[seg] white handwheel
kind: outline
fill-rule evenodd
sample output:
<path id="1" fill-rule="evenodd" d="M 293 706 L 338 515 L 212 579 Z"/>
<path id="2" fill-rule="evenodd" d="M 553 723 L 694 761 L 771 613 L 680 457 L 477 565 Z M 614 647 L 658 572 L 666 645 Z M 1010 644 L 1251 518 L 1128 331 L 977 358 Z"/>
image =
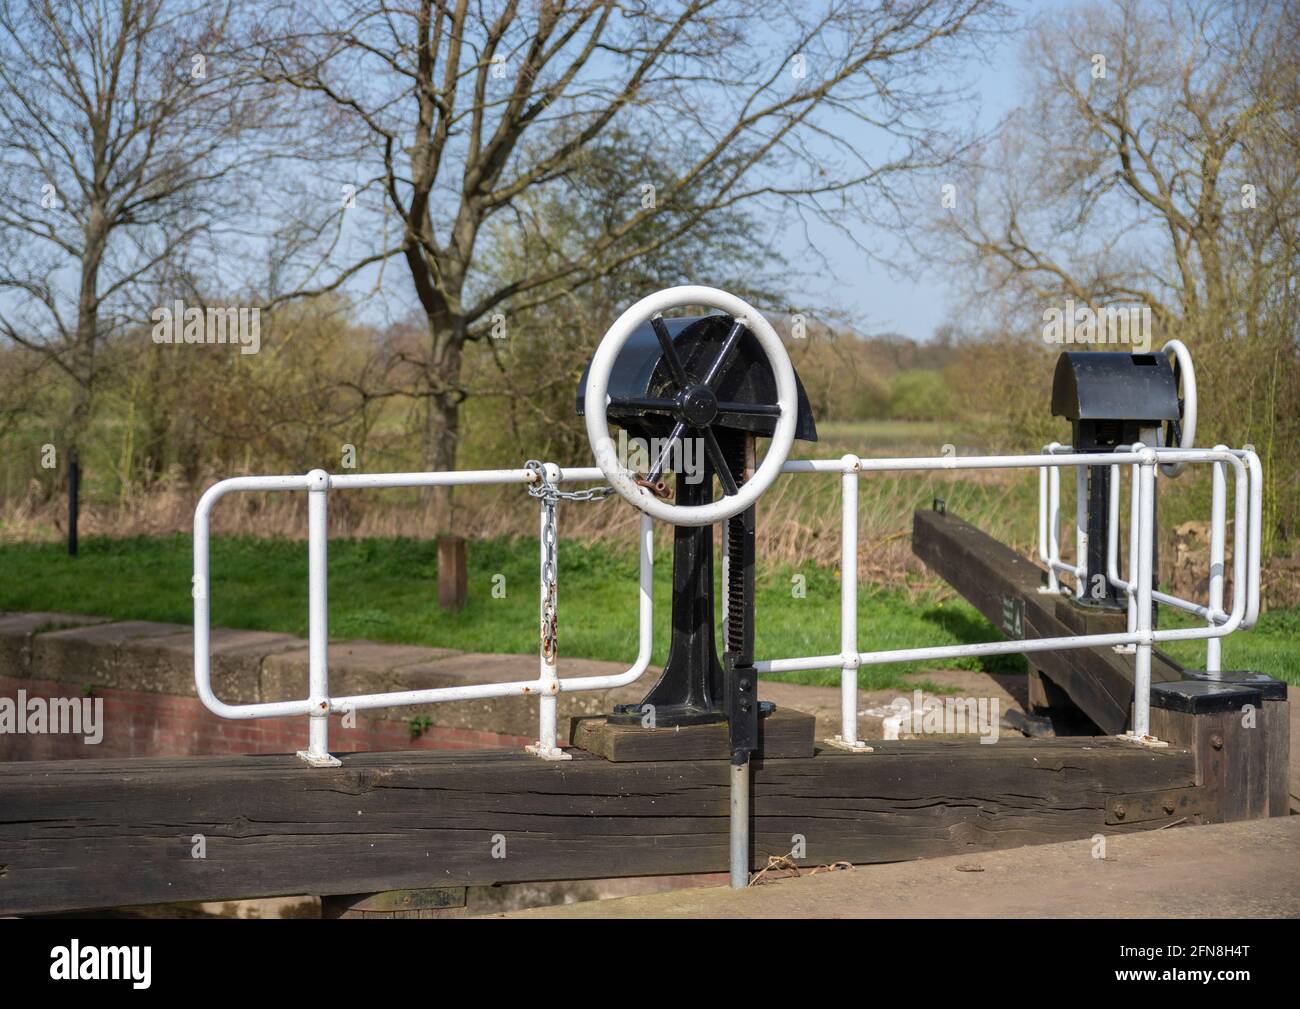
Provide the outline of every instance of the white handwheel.
<path id="1" fill-rule="evenodd" d="M 585 423 L 597 464 L 616 492 L 645 513 L 674 525 L 699 526 L 726 520 L 751 506 L 778 475 L 793 442 L 797 416 L 797 387 L 793 368 L 780 338 L 762 315 L 742 299 L 718 289 L 689 285 L 662 290 L 635 303 L 617 319 L 601 340 L 590 365 L 584 403 Z M 698 431 L 726 492 L 720 500 L 701 505 L 674 505 L 658 498 L 623 467 L 609 433 L 607 411 L 610 402 L 608 385 L 613 365 L 632 332 L 649 321 L 655 330 L 676 388 L 676 397 L 656 401 L 661 412 L 676 419 L 670 444 L 683 436 L 687 428 Z M 704 305 L 731 315 L 734 322 L 714 361 L 698 380 L 687 375 L 661 317 L 664 311 L 692 305 Z M 762 407 L 718 402 L 712 385 L 746 328 L 757 338 L 773 371 L 778 403 Z M 753 477 L 737 487 L 710 425 L 726 413 L 777 414 L 776 426 L 766 454 Z"/>
<path id="2" fill-rule="evenodd" d="M 1193 448 L 1196 428 L 1197 396 L 1195 372 L 1190 352 L 1180 340 L 1170 340 L 1161 348 L 1163 353 L 1172 355 L 1174 359 L 1173 367 L 1180 413 L 1179 421 L 1166 422 L 1161 431 L 1160 447 Z M 1176 477 L 1185 469 L 1186 463 L 1161 464 L 1161 471 L 1167 476 Z"/>

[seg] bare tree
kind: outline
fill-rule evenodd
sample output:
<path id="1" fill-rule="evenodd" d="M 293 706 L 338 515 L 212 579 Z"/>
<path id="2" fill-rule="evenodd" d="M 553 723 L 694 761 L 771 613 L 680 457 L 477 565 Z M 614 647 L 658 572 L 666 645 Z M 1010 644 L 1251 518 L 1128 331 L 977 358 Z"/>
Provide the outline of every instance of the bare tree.
<path id="1" fill-rule="evenodd" d="M 23 0 L 0 7 L 0 335 L 66 374 L 73 390 L 61 433 L 67 448 L 76 449 L 90 423 L 105 339 L 136 310 L 131 301 L 155 273 L 208 227 L 224 196 L 222 180 L 248 163 L 236 150 L 245 113 L 229 88 L 231 62 L 213 59 L 232 25 L 233 3 L 173 3 L 168 0 Z"/>
<path id="2" fill-rule="evenodd" d="M 1044 310 L 1070 298 L 1097 311 L 1114 302 L 1149 306 L 1157 339 L 1179 337 L 1207 367 L 1200 381 L 1203 437 L 1259 444 L 1266 461 L 1291 465 L 1268 467 L 1270 510 L 1288 500 L 1292 519 L 1272 514 L 1274 529 L 1294 522 L 1297 365 L 1300 334 L 1294 309 L 1300 212 L 1300 161 L 1293 140 L 1300 100 L 1296 85 L 1300 54 L 1300 16 L 1294 3 L 1239 4 L 1202 0 L 1118 0 L 1082 5 L 1040 22 L 1026 50 L 1032 73 L 1028 98 L 966 177 L 957 206 L 938 229 L 947 251 L 979 278 L 978 294 L 999 296 L 1037 334 Z"/>
<path id="3" fill-rule="evenodd" d="M 371 264 L 395 256 L 404 264 L 429 333 L 412 393 L 427 402 L 423 464 L 435 470 L 454 467 L 460 434 L 464 348 L 511 316 L 550 302 L 666 248 L 726 209 L 751 202 L 829 217 L 846 228 L 891 206 L 894 176 L 945 159 L 949 149 L 925 114 L 948 95 L 935 68 L 983 25 L 993 8 L 987 0 L 923 0 L 886 4 L 831 0 L 813 10 L 774 0 L 682 0 L 678 2 L 399 0 L 335 4 L 290 4 L 263 23 L 261 72 L 267 81 L 297 89 L 333 153 L 352 163 L 358 201 L 377 191 L 394 226 L 388 242 L 342 256 L 336 236 L 329 239 L 335 271 L 328 279 L 299 285 L 285 296 L 340 287 Z M 511 219 L 523 219 L 546 193 L 562 193 L 599 144 L 618 133 L 626 196 L 596 233 L 551 235 L 550 249 L 508 276 L 481 268 L 488 235 L 508 242 Z M 444 530 L 452 523 L 448 488 L 433 496 L 435 525 Z"/>

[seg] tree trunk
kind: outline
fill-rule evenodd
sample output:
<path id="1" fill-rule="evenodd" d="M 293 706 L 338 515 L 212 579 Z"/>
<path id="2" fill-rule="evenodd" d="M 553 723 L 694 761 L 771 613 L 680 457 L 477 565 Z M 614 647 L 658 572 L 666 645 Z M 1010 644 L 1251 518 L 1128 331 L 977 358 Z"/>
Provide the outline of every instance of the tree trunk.
<path id="1" fill-rule="evenodd" d="M 427 404 L 424 443 L 424 466 L 427 471 L 447 471 L 455 468 L 459 435 L 459 398 L 444 394 L 436 394 L 428 397 Z M 440 536 L 455 533 L 452 492 L 453 488 L 446 486 L 426 488 L 425 503 L 435 535 Z"/>
<path id="2" fill-rule="evenodd" d="M 431 352 L 429 370 L 426 376 L 429 392 L 426 403 L 423 457 L 426 471 L 447 471 L 455 468 L 460 438 L 460 405 L 464 397 L 459 389 L 463 356 L 464 326 L 461 320 L 443 315 L 429 317 Z M 423 499 L 436 536 L 455 534 L 452 487 L 427 488 Z"/>
<path id="3" fill-rule="evenodd" d="M 146 487 L 151 486 L 164 474 L 167 463 L 170 419 L 163 397 L 166 382 L 162 373 L 164 356 L 152 347 L 153 352 L 148 354 L 148 363 L 145 375 L 145 390 L 143 395 L 142 422 L 145 433 L 141 465 L 142 481 Z"/>
<path id="4" fill-rule="evenodd" d="M 84 464 L 85 454 L 83 445 L 90 427 L 95 382 L 99 300 L 97 292 L 98 270 L 103 258 L 107 239 L 102 208 L 94 204 L 85 233 L 86 241 L 82 257 L 74 347 L 70 356 L 75 382 L 67 420 L 65 452 L 78 452 Z"/>

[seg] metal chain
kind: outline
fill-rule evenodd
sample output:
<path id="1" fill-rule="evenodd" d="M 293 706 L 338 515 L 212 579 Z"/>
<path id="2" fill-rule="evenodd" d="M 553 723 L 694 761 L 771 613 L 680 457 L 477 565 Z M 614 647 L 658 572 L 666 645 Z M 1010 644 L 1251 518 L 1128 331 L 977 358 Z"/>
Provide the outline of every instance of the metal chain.
<path id="1" fill-rule="evenodd" d="M 562 491 L 547 478 L 543 462 L 528 459 L 524 467 L 536 474 L 536 481 L 526 486 L 528 494 L 541 502 L 543 513 L 542 543 L 545 551 L 542 567 L 542 577 L 545 590 L 545 600 L 542 607 L 540 637 L 543 659 L 549 664 L 555 661 L 558 645 L 557 593 L 556 574 L 556 505 L 559 500 L 580 502 L 591 501 L 602 501 L 615 492 L 612 486 L 601 486 L 578 491 Z"/>
<path id="2" fill-rule="evenodd" d="M 553 504 L 559 500 L 579 502 L 603 500 L 614 493 L 614 488 L 608 485 L 593 487 L 577 491 L 562 491 L 546 477 L 544 464 L 536 460 L 527 460 L 524 468 L 535 473 L 537 478 L 535 482 L 526 486 L 529 495 L 544 501 L 548 500 Z"/>

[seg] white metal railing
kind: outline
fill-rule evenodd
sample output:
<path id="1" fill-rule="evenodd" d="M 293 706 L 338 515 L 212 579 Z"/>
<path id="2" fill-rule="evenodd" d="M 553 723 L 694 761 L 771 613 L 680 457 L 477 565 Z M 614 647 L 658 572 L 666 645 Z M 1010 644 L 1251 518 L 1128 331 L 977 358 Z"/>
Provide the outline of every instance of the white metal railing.
<path id="1" fill-rule="evenodd" d="M 558 674 L 555 655 L 540 648 L 539 677 L 532 680 L 335 697 L 330 694 L 328 681 L 327 500 L 330 490 L 408 487 L 535 484 L 544 477 L 553 483 L 600 480 L 601 472 L 594 468 L 561 468 L 548 463 L 542 473 L 532 469 L 390 474 L 331 475 L 316 469 L 304 476 L 240 477 L 224 480 L 209 488 L 197 505 L 194 524 L 194 670 L 198 695 L 208 709 L 225 718 L 246 719 L 308 715 L 310 745 L 298 755 L 316 766 L 337 765 L 328 748 L 328 716 L 360 710 L 503 696 L 539 696 L 539 738 L 530 751 L 549 759 L 566 758 L 556 741 L 557 695 L 561 692 L 609 689 L 632 683 L 648 668 L 652 650 L 652 605 L 653 547 L 651 518 L 642 514 L 639 528 L 640 599 L 638 655 L 625 673 L 562 679 Z M 217 698 L 211 687 L 209 537 L 211 507 L 225 494 L 235 491 L 304 491 L 308 492 L 309 619 L 309 687 L 306 699 L 230 705 Z"/>
<path id="2" fill-rule="evenodd" d="M 1038 556 L 1047 568 L 1049 582 L 1042 592 L 1062 592 L 1057 574 L 1066 574 L 1073 580 L 1075 596 L 1084 596 L 1088 585 L 1110 584 L 1125 594 L 1127 602 L 1127 629 L 1131 634 L 1137 628 L 1138 595 L 1133 574 L 1139 564 L 1137 540 L 1130 536 L 1126 578 L 1119 572 L 1119 534 L 1121 463 L 1115 462 L 1109 466 L 1108 536 L 1105 573 L 1087 571 L 1086 485 L 1077 490 L 1075 564 L 1061 559 L 1059 535 L 1060 509 L 1059 468 L 1040 470 Z M 1230 617 L 1223 609 L 1227 515 L 1226 488 L 1228 463 L 1216 460 L 1212 465 L 1212 481 L 1208 601 L 1204 604 L 1152 589 L 1153 600 L 1192 614 L 1217 627 Z M 1248 475 L 1248 514 L 1239 509 L 1233 514 L 1238 539 L 1246 526 L 1246 609 L 1239 626 L 1248 630 L 1258 619 L 1262 507 L 1262 469 L 1251 446 L 1236 451 L 1219 444 L 1213 451 L 1227 453 L 1239 461 L 1234 470 L 1234 483 L 1240 484 L 1239 467 L 1245 465 Z M 1221 635 L 1206 638 L 1206 672 L 1221 672 Z M 1140 495 L 1130 494 L 1129 530 L 1139 527 Z M 1053 443 L 1043 450 L 1056 455 L 1070 452 L 1070 448 Z M 1131 466 L 1130 486 L 1139 479 L 1139 466 Z M 1174 462 L 1167 469 L 1182 468 L 1183 463 Z M 1132 644 L 1117 647 L 1132 652 Z M 1082 466 L 1076 472 L 1086 474 Z"/>
<path id="3" fill-rule="evenodd" d="M 846 454 L 841 459 L 788 461 L 780 468 L 783 474 L 840 473 L 842 498 L 841 619 L 839 652 L 756 661 L 758 673 L 841 669 L 841 739 L 851 746 L 864 746 L 857 738 L 857 670 L 865 665 L 1114 646 L 1135 650 L 1135 695 L 1132 737 L 1148 738 L 1151 648 L 1160 642 L 1203 639 L 1212 647 L 1236 629 L 1253 625 L 1259 608 L 1259 560 L 1262 472 L 1253 449 L 1155 449 L 1137 445 L 1112 452 L 1076 453 L 1056 445 L 1039 455 L 868 459 Z M 557 696 L 562 692 L 605 689 L 631 684 L 648 668 L 652 649 L 652 519 L 642 512 L 639 529 L 640 587 L 638 658 L 626 672 L 605 676 L 560 678 L 555 654 L 540 646 L 539 676 L 534 680 L 334 697 L 328 687 L 327 498 L 330 491 L 370 488 L 500 484 L 504 485 L 596 481 L 603 477 L 597 468 L 561 468 L 547 463 L 541 473 L 534 469 L 334 476 L 317 469 L 304 476 L 232 478 L 215 484 L 199 499 L 194 522 L 194 657 L 197 692 L 207 708 L 220 716 L 237 719 L 308 715 L 309 746 L 299 754 L 316 766 L 337 763 L 328 753 L 328 716 L 359 710 L 501 696 L 539 696 L 539 738 L 530 751 L 552 760 L 565 757 L 556 740 Z M 1086 566 L 1061 562 L 1055 530 L 1059 521 L 1059 470 L 1068 467 L 1109 466 L 1112 472 L 1108 579 L 1129 596 L 1129 622 L 1124 632 L 872 651 L 859 649 L 857 612 L 858 484 L 864 473 L 939 470 L 1040 469 L 1040 553 L 1048 567 L 1050 589 L 1060 591 L 1055 573 L 1071 573 L 1078 583 L 1086 583 Z M 215 502 L 231 491 L 304 491 L 308 492 L 309 614 L 309 695 L 305 699 L 229 705 L 216 698 L 211 687 L 209 607 L 209 515 Z M 1156 468 L 1201 463 L 1214 465 L 1209 602 L 1204 606 L 1153 590 Z M 1127 580 L 1117 571 L 1120 466 L 1133 472 Z M 1223 611 L 1223 579 L 1226 542 L 1226 471 L 1232 468 L 1235 488 L 1232 610 Z M 1153 599 L 1205 617 L 1206 627 L 1153 630 Z M 1218 648 L 1206 660 L 1217 670 Z M 546 584 L 542 577 L 542 608 L 546 606 Z"/>
<path id="4" fill-rule="evenodd" d="M 1155 449 L 1137 445 L 1110 453 L 1075 453 L 1059 447 L 1039 455 L 863 459 L 848 454 L 841 459 L 786 462 L 785 473 L 834 472 L 842 473 L 843 513 L 841 638 L 839 654 L 774 659 L 755 663 L 759 673 L 841 668 L 842 740 L 853 747 L 865 745 L 857 739 L 856 697 L 858 669 L 863 665 L 1114 646 L 1133 646 L 1136 653 L 1134 714 L 1131 735 L 1142 740 L 1148 737 L 1151 648 L 1158 643 L 1179 640 L 1218 641 L 1240 627 L 1250 627 L 1257 617 L 1259 601 L 1259 528 L 1262 494 L 1262 471 L 1253 449 Z M 857 516 L 856 483 L 864 472 L 894 471 L 1039 468 L 1053 476 L 1045 484 L 1059 487 L 1059 470 L 1070 465 L 1085 473 L 1085 466 L 1131 466 L 1138 479 L 1133 511 L 1138 520 L 1130 525 L 1130 570 L 1137 573 L 1125 590 L 1134 598 L 1132 624 L 1123 632 L 864 652 L 858 650 L 856 594 Z M 1153 591 L 1156 467 L 1213 463 L 1220 474 L 1214 514 L 1220 528 L 1217 583 L 1212 570 L 1210 606 L 1200 608 L 1207 617 L 1207 627 L 1154 630 L 1151 624 L 1153 598 L 1197 612 L 1198 605 Z M 1222 613 L 1223 534 L 1226 493 L 1222 473 L 1231 466 L 1235 477 L 1233 610 Z M 1051 533 L 1040 514 L 1040 535 L 1047 541 Z M 1055 558 L 1055 571 L 1077 569 Z M 1053 497 L 1052 523 L 1059 507 L 1059 489 Z M 1112 511 L 1118 508 L 1116 484 L 1112 484 Z"/>

